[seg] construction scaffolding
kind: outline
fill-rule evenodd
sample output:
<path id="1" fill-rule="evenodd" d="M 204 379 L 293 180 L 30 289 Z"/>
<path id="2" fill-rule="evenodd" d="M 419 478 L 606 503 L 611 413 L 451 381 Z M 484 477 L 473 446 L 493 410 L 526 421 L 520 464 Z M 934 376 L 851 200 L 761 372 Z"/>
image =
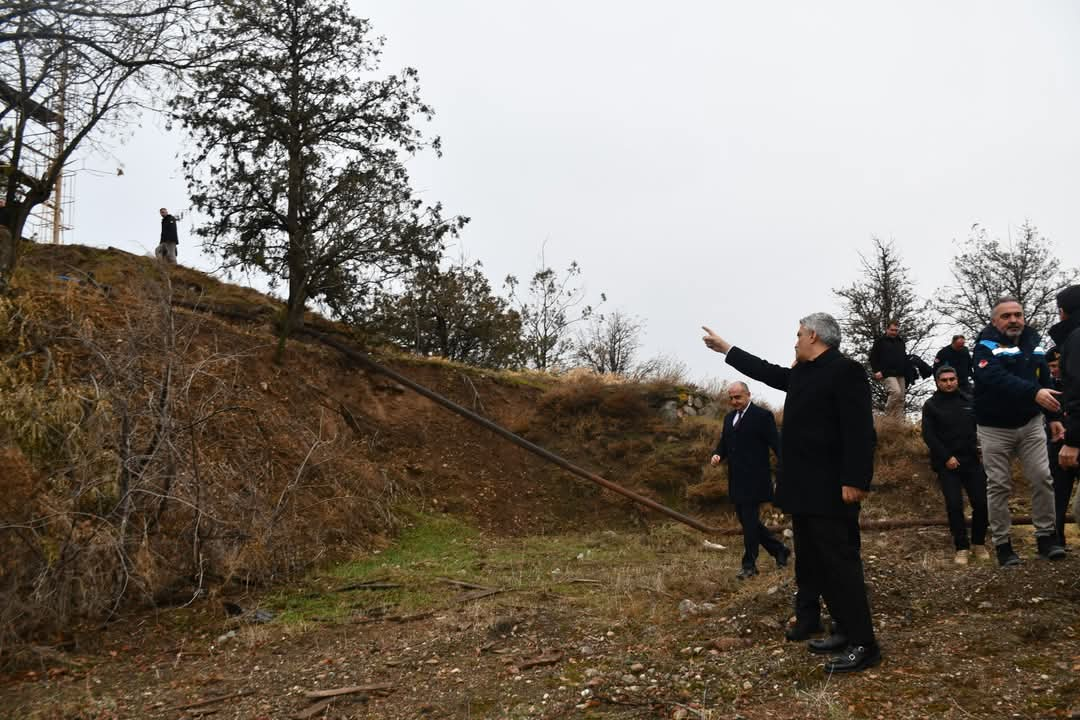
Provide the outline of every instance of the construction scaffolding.
<path id="1" fill-rule="evenodd" d="M 22 139 L 22 150 L 27 160 L 18 169 L 20 175 L 36 178 L 45 178 L 50 169 L 59 163 L 66 144 L 66 132 L 64 110 L 64 77 L 62 73 L 59 95 L 59 106 L 54 110 L 30 99 L 21 98 L 20 93 L 6 83 L 0 81 L 0 99 L 11 105 L 16 105 L 20 115 L 25 114 L 28 121 Z M 74 196 L 74 173 L 62 170 L 57 176 L 48 200 L 33 209 L 23 228 L 23 236 L 37 242 L 59 244 L 64 241 L 65 233 L 73 230 L 70 219 Z M 29 131 L 30 122 L 42 129 L 35 131 Z"/>

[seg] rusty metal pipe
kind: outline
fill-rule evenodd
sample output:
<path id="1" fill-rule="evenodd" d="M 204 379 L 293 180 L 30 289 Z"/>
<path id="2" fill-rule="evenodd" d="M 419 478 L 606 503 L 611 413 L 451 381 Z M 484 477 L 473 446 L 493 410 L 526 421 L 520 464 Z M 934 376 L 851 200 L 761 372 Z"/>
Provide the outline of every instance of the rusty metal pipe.
<path id="1" fill-rule="evenodd" d="M 313 330 L 303 328 L 295 332 L 306 334 L 339 351 L 351 359 L 405 386 L 456 414 L 482 426 L 518 446 L 552 463 L 577 476 L 601 486 L 702 532 L 713 534 L 721 533 L 721 529 L 706 525 L 698 520 L 670 508 L 582 468 L 460 405 L 392 370 L 376 362 L 365 354 L 355 350 L 335 338 Z"/>

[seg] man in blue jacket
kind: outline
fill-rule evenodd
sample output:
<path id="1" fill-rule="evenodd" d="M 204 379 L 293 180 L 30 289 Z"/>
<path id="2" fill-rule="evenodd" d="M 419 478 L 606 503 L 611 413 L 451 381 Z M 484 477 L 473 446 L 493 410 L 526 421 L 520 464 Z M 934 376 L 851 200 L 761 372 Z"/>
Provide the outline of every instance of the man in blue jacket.
<path id="1" fill-rule="evenodd" d="M 1066 556 L 1056 537 L 1053 484 L 1051 479 L 1044 428 L 1044 412 L 1050 419 L 1051 436 L 1060 436 L 1065 431 L 1057 416 L 1060 409 L 1038 333 L 1026 325 L 1022 307 L 1014 297 L 1003 297 L 993 308 L 991 322 L 980 334 L 973 355 L 975 387 L 974 396 L 975 413 L 984 466 L 988 477 L 987 500 L 990 530 L 999 565 L 1006 567 L 1021 564 L 1010 542 L 1011 517 L 1008 503 L 1012 488 L 1011 459 L 1017 456 L 1031 488 L 1031 511 L 1039 556 L 1054 561 Z"/>
<path id="2" fill-rule="evenodd" d="M 786 567 L 791 552 L 761 522 L 759 512 L 760 504 L 773 500 L 772 475 L 769 459 L 770 448 L 779 458 L 779 436 L 773 413 L 752 403 L 748 386 L 743 381 L 735 381 L 728 388 L 729 401 L 732 411 L 725 417 L 722 436 L 710 460 L 714 466 L 726 460 L 728 464 L 729 497 L 734 505 L 743 531 L 744 553 L 737 578 L 741 580 L 757 575 L 756 561 L 761 547 L 774 557 L 778 567 Z"/>

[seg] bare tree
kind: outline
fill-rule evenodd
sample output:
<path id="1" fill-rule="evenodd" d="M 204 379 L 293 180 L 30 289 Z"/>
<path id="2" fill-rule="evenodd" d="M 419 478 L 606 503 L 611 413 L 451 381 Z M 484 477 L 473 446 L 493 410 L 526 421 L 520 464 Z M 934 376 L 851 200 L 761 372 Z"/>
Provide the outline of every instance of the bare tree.
<path id="1" fill-rule="evenodd" d="M 596 372 L 624 375 L 631 371 L 640 342 L 643 326 L 640 320 L 618 310 L 608 315 L 595 316 L 588 328 L 578 335 L 575 357 Z"/>
<path id="2" fill-rule="evenodd" d="M 524 363 L 540 370 L 547 370 L 562 365 L 574 352 L 574 341 L 570 334 L 573 325 L 588 319 L 592 315 L 593 307 L 585 302 L 585 288 L 574 283 L 581 273 L 580 266 L 573 260 L 562 277 L 545 264 L 542 250 L 540 261 L 541 266 L 530 279 L 527 298 L 515 295 L 519 280 L 513 276 L 507 276 L 506 283 L 510 291 L 511 300 L 517 305 L 522 325 Z M 607 299 L 601 294 L 601 302 Z"/>
<path id="3" fill-rule="evenodd" d="M 1080 271 L 1062 267 L 1049 240 L 1039 234 L 1036 226 L 1025 220 L 1016 239 L 1003 243 L 998 239 L 989 239 L 986 229 L 977 223 L 972 225 L 970 234 L 950 263 L 954 284 L 939 290 L 935 304 L 938 311 L 975 338 L 988 323 L 992 309 L 999 298 L 1006 295 L 1015 297 L 1023 308 L 1029 324 L 1043 332 L 1056 321 L 1055 295 L 1063 287 L 1076 281 Z"/>
<path id="4" fill-rule="evenodd" d="M 833 291 L 841 302 L 844 312 L 840 319 L 848 352 L 869 370 L 869 354 L 875 340 L 884 334 L 890 322 L 898 322 L 909 354 L 921 356 L 929 351 L 937 323 L 929 301 L 919 298 L 909 277 L 909 272 L 893 242 L 873 238 L 873 253 L 868 257 L 859 252 L 861 268 L 859 281 Z M 883 388 L 873 383 L 875 404 L 879 409 L 885 406 L 886 394 Z M 916 405 L 921 393 L 908 387 L 908 405 Z"/>
<path id="5" fill-rule="evenodd" d="M 123 129 L 169 74 L 200 60 L 189 53 L 190 42 L 211 4 L 208 0 L 17 0 L 0 3 L 0 154 L 4 198 L 0 235 L 0 292 L 4 291 L 17 264 L 23 227 L 35 208 L 49 200 L 64 169 L 77 151 Z"/>

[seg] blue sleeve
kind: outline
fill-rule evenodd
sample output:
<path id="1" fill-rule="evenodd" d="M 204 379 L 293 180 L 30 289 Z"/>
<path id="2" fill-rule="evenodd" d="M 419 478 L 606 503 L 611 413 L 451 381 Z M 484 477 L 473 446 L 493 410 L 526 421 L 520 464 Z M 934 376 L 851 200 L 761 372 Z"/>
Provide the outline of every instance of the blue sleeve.
<path id="1" fill-rule="evenodd" d="M 1003 393 L 1016 402 L 1021 403 L 1034 403 L 1035 396 L 1040 388 L 1038 384 L 1018 377 L 1005 369 L 999 359 L 993 353 L 992 349 L 980 341 L 976 346 L 973 354 L 974 376 L 976 382 L 993 388 L 997 391 Z M 1045 359 L 1042 366 L 1045 367 Z"/>

